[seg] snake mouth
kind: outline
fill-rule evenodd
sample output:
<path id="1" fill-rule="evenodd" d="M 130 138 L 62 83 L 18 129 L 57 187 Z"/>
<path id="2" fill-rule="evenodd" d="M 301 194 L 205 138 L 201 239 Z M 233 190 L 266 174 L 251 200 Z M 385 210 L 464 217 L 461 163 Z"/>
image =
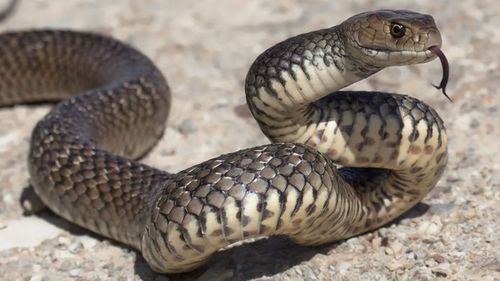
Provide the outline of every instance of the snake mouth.
<path id="1" fill-rule="evenodd" d="M 369 57 L 383 61 L 390 61 L 390 63 L 384 66 L 402 65 L 415 64 L 426 62 L 431 60 L 437 56 L 434 52 L 429 49 L 433 47 L 422 50 L 397 50 L 376 48 L 363 46 L 359 42 L 354 41 L 355 44 L 363 53 Z M 439 46 L 434 46 L 437 47 L 439 50 Z"/>
<path id="2" fill-rule="evenodd" d="M 441 81 L 439 85 L 432 85 L 437 89 L 441 89 L 443 94 L 448 98 L 448 100 L 452 101 L 450 97 L 448 96 L 446 92 L 446 88 L 449 78 L 449 64 L 447 59 L 445 55 L 439 46 L 435 45 L 430 47 L 429 46 L 428 51 L 429 51 L 440 59 L 441 64 L 443 71 L 443 75 Z"/>

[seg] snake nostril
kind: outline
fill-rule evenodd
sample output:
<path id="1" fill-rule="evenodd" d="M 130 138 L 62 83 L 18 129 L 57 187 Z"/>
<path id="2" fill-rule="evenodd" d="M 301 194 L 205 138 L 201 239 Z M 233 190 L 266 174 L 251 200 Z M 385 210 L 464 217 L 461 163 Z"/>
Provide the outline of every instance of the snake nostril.
<path id="1" fill-rule="evenodd" d="M 428 39 L 427 46 L 432 47 L 430 46 L 434 46 L 441 47 L 442 43 L 442 39 L 440 34 L 439 31 L 435 30 L 432 30 L 427 33 Z"/>
<path id="2" fill-rule="evenodd" d="M 419 43 L 420 41 L 420 34 L 415 34 L 413 37 L 414 44 L 415 43 Z"/>

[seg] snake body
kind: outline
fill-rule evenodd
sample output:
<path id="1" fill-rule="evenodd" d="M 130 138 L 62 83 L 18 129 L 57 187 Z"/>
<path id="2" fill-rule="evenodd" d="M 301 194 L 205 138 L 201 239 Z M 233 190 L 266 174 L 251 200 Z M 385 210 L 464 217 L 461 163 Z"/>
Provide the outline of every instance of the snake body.
<path id="1" fill-rule="evenodd" d="M 152 269 L 159 272 L 180 272 L 190 270 L 202 264 L 216 251 L 232 243 L 250 238 L 282 234 L 303 245 L 316 245 L 344 239 L 376 228 L 392 220 L 416 204 L 437 182 L 445 167 L 447 159 L 447 140 L 443 122 L 433 109 L 420 101 L 407 96 L 378 92 L 336 92 L 342 88 L 389 66 L 422 63 L 436 58 L 429 48 L 441 46 L 441 37 L 431 16 L 405 11 L 380 10 L 357 15 L 336 26 L 290 38 L 270 48 L 256 59 L 247 76 L 245 87 L 249 108 L 265 134 L 274 143 L 222 155 L 174 174 L 167 173 L 134 161 L 149 150 L 162 135 L 170 106 L 170 92 L 165 78 L 149 59 L 131 47 L 105 36 L 82 32 L 46 30 L 8 33 L 0 35 L 0 105 L 62 99 L 45 118 L 38 123 L 33 131 L 28 162 L 32 185 L 44 203 L 58 215 L 85 228 L 139 249 Z"/>

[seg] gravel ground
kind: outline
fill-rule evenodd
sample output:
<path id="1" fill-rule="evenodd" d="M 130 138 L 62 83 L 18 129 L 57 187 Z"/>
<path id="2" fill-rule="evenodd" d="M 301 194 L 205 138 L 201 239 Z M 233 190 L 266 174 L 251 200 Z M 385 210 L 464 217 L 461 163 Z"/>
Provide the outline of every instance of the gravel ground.
<path id="1" fill-rule="evenodd" d="M 174 1 L 100 1 L 94 0 L 54 1 L 22 1 L 12 16 L 0 24 L 0 30 L 40 27 L 53 27 L 91 30 L 114 36 L 135 46 L 153 59 L 171 82 L 175 102 L 166 133 L 161 142 L 144 160 L 148 164 L 171 171 L 177 171 L 214 156 L 267 142 L 244 105 L 243 83 L 246 72 L 254 58 L 268 46 L 291 35 L 336 24 L 348 16 L 362 11 L 383 8 L 405 8 L 433 14 L 444 37 L 444 50 L 451 64 L 451 77 L 448 92 L 455 102 L 449 102 L 429 84 L 439 82 L 441 70 L 438 60 L 425 65 L 388 69 L 352 87 L 357 89 L 399 92 L 416 96 L 435 107 L 445 121 L 448 129 L 450 158 L 448 169 L 435 189 L 418 205 L 396 222 L 374 232 L 339 243 L 315 248 L 299 247 L 284 238 L 263 239 L 218 253 L 208 266 L 187 274 L 161 276 L 151 271 L 138 253 L 68 223 L 48 212 L 29 217 L 23 215 L 19 200 L 22 189 L 29 184 L 26 162 L 30 133 L 36 122 L 49 110 L 51 106 L 18 106 L 0 109 L 0 277 L 9 280 L 297 280 L 500 280 L 500 188 L 500 114 L 498 109 L 500 98 L 496 93 L 500 87 L 500 3 L 495 0 L 469 1 L 419 0 L 415 1 L 387 0 L 380 6 L 369 0 L 340 1 L 322 0 L 301 1 L 297 0 L 255 1 L 236 0 Z"/>

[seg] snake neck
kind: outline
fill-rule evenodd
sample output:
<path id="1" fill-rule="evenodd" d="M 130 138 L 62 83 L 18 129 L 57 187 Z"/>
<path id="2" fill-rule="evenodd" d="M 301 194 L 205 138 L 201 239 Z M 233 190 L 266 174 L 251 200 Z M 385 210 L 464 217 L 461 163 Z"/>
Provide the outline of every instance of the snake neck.
<path id="1" fill-rule="evenodd" d="M 247 102 L 252 113 L 266 136 L 273 142 L 305 142 L 301 139 L 311 136 L 312 131 L 309 124 L 317 123 L 325 108 L 318 106 L 317 101 L 353 83 L 363 79 L 381 70 L 381 68 L 368 65 L 357 60 L 346 52 L 348 39 L 343 36 L 339 26 L 334 27 L 296 36 L 280 43 L 267 50 L 255 60 L 247 76 L 245 87 Z"/>

